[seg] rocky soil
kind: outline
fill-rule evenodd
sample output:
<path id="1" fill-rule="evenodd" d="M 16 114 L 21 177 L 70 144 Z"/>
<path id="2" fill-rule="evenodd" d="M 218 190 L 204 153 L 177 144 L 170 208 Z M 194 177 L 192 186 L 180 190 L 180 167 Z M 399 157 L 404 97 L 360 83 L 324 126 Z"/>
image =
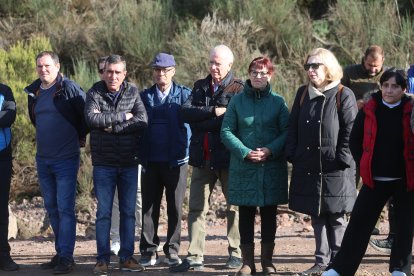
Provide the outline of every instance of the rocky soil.
<path id="1" fill-rule="evenodd" d="M 35 198 L 30 201 L 24 201 L 20 204 L 11 203 L 11 208 L 15 216 L 18 231 L 15 238 L 10 241 L 13 257 L 21 266 L 21 270 L 9 275 L 43 275 L 48 272 L 42 271 L 38 268 L 39 263 L 46 261 L 52 257 L 54 253 L 53 237 L 43 207 L 42 198 Z M 295 275 L 313 265 L 314 240 L 313 231 L 308 217 L 292 212 L 285 206 L 281 206 L 277 217 L 278 226 L 274 259 L 277 269 L 278 275 Z M 213 193 L 211 208 L 207 218 L 207 237 L 205 263 L 205 270 L 198 272 L 190 272 L 182 275 L 233 275 L 235 271 L 225 269 L 224 264 L 227 257 L 227 251 L 225 209 L 225 203 L 219 188 Z M 73 275 L 91 274 L 95 261 L 96 247 L 93 232 L 89 226 L 93 224 L 95 218 L 93 214 L 83 213 L 78 213 L 78 235 L 75 252 L 75 260 L 77 264 Z M 388 275 L 388 256 L 378 252 L 369 247 L 357 275 Z M 260 262 L 260 221 L 257 216 L 256 225 L 256 265 L 259 272 L 261 271 Z M 182 242 L 180 256 L 184 258 L 188 247 L 188 236 L 186 220 L 183 220 Z M 159 275 L 169 275 L 167 265 L 158 265 L 148 269 L 144 274 Z M 162 214 L 159 232 L 162 242 L 165 242 L 166 228 L 165 210 L 161 210 Z M 111 275 L 117 275 L 122 273 L 117 269 L 117 258 L 113 255 Z M 381 224 L 381 231 L 383 235 L 377 238 L 384 238 L 388 230 L 387 224 L 384 220 Z M 138 248 L 139 238 L 137 234 L 136 248 Z M 187 210 L 185 206 L 185 218 Z"/>

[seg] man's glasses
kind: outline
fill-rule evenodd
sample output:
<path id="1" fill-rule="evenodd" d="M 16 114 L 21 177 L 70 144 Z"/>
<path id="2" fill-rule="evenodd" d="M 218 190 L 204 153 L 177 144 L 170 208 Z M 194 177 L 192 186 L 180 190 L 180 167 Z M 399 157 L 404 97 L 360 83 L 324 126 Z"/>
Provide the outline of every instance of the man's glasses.
<path id="1" fill-rule="evenodd" d="M 173 67 L 169 68 L 153 68 L 154 71 L 158 73 L 162 73 L 165 74 L 169 72 L 175 68 Z"/>
<path id="2" fill-rule="evenodd" d="M 268 75 L 268 72 L 261 72 L 257 71 L 253 71 L 249 74 L 252 74 L 250 75 L 256 78 L 260 78 L 264 77 Z"/>
<path id="3" fill-rule="evenodd" d="M 322 65 L 324 64 L 322 63 L 310 63 L 308 64 L 304 64 L 304 68 L 306 72 L 307 71 L 311 68 L 314 70 L 316 70 Z"/>
<path id="4" fill-rule="evenodd" d="M 106 69 L 100 69 L 98 70 L 99 74 L 103 74 L 105 70 Z"/>

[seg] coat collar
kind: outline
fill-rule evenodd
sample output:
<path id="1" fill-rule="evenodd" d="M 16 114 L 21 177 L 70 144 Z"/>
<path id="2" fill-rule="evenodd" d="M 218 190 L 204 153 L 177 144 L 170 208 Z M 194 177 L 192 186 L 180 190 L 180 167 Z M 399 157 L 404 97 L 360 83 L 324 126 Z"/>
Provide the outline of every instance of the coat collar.
<path id="1" fill-rule="evenodd" d="M 329 90 L 339 85 L 340 84 L 340 80 L 336 80 L 338 81 L 333 81 L 326 86 L 321 89 L 318 89 L 310 82 L 308 86 L 309 96 L 311 100 L 317 97 L 326 95 L 324 93 Z"/>

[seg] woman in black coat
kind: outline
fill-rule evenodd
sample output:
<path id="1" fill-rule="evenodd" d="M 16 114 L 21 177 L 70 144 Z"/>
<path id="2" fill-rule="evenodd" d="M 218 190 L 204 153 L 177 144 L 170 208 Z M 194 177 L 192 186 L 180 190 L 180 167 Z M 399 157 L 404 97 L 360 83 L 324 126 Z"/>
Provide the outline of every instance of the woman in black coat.
<path id="1" fill-rule="evenodd" d="M 314 266 L 305 271 L 300 275 L 309 275 L 324 271 L 339 249 L 346 226 L 346 214 L 351 211 L 356 197 L 355 180 L 355 165 L 348 146 L 349 137 L 354 119 L 357 113 L 357 107 L 354 94 L 350 89 L 341 85 L 342 69 L 333 53 L 323 48 L 318 48 L 313 50 L 308 54 L 304 68 L 307 74 L 309 82 L 298 89 L 289 120 L 289 128 L 286 149 L 286 156 L 293 166 L 289 195 L 289 209 L 311 215 L 316 245 Z"/>

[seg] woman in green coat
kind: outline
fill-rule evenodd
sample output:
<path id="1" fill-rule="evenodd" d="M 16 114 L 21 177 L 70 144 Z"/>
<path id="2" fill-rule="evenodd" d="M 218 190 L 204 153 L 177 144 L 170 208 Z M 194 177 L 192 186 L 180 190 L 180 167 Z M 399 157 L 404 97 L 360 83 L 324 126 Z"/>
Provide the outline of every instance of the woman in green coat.
<path id="1" fill-rule="evenodd" d="M 270 60 L 266 57 L 258 57 L 250 63 L 248 71 L 250 79 L 246 81 L 243 92 L 233 97 L 227 108 L 222 125 L 221 134 L 222 141 L 231 153 L 228 184 L 228 203 L 239 206 L 239 224 L 243 265 L 236 275 L 250 275 L 256 272 L 254 261 L 254 225 L 256 210 L 259 206 L 261 219 L 261 262 L 264 275 L 275 274 L 276 270 L 272 263 L 272 259 L 276 229 L 276 219 L 277 205 L 287 203 L 288 178 L 287 163 L 284 157 L 284 146 L 287 134 L 289 111 L 283 98 L 271 90 L 269 82 L 274 72 L 274 68 Z"/>

